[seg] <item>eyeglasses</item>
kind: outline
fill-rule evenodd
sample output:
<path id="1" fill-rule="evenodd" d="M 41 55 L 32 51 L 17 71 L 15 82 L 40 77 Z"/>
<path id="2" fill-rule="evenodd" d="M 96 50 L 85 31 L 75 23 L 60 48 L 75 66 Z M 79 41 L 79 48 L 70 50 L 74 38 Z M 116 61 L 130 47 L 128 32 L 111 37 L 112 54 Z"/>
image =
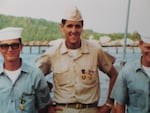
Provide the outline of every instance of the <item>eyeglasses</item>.
<path id="1" fill-rule="evenodd" d="M 19 48 L 20 44 L 21 43 L 14 43 L 10 44 L 0 44 L 0 48 L 3 50 L 8 50 L 10 46 L 11 48 L 12 49 L 14 50 Z"/>

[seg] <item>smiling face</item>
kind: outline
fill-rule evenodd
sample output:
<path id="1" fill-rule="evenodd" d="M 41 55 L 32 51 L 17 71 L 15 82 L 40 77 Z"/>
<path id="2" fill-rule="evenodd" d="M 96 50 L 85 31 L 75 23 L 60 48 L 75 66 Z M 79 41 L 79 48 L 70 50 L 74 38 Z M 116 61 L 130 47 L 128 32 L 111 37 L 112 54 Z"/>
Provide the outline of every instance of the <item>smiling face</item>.
<path id="1" fill-rule="evenodd" d="M 4 59 L 5 63 L 19 60 L 20 58 L 20 54 L 22 49 L 22 45 L 20 40 L 18 39 L 12 39 L 14 40 L 10 40 L 0 41 L 0 52 L 2 55 Z"/>
<path id="2" fill-rule="evenodd" d="M 139 42 L 139 46 L 141 50 L 142 56 L 142 64 L 147 67 L 150 67 L 150 44 L 148 43 L 146 43 L 141 40 Z"/>
<path id="3" fill-rule="evenodd" d="M 66 38 L 66 44 L 67 48 L 74 49 L 79 48 L 81 44 L 81 41 L 80 36 L 83 29 L 83 26 L 82 21 L 70 21 L 66 20 L 65 24 L 61 24 L 61 29 L 63 32 Z"/>

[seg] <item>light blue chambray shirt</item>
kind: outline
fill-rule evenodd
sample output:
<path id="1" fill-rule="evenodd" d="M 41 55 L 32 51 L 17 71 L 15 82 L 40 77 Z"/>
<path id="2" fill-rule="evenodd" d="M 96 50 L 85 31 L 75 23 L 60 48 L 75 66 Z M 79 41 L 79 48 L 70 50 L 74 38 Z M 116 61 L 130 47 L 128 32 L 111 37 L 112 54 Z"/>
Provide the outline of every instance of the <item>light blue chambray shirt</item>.
<path id="1" fill-rule="evenodd" d="M 9 77 L 4 74 L 4 69 L 1 62 L 0 71 L 0 112 L 3 113 L 37 113 L 37 110 L 41 108 L 43 108 L 48 104 L 50 100 L 47 84 L 45 79 L 40 69 L 31 66 L 23 62 L 22 61 L 21 72 L 21 73 L 14 84 L 10 79 L 9 78 Z M 22 98 L 22 103 L 24 107 L 24 110 L 20 110 L 19 105 L 20 107 L 21 101 Z"/>
<path id="2" fill-rule="evenodd" d="M 136 62 L 132 62 L 128 64 L 123 68 L 122 69 L 119 74 L 116 82 L 112 92 L 111 97 L 113 98 L 119 103 L 123 105 L 127 104 L 127 113 L 150 113 L 150 79 L 142 67 L 139 59 L 137 60 L 134 61 Z"/>

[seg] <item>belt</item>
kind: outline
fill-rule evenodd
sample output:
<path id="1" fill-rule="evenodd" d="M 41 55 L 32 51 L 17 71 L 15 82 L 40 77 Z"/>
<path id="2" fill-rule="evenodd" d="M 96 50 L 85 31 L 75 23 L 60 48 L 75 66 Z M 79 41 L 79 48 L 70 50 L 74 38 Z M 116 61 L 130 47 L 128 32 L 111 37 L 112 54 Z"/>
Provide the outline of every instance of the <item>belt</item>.
<path id="1" fill-rule="evenodd" d="M 88 108 L 97 107 L 98 102 L 94 102 L 96 103 L 87 104 L 77 103 L 66 103 L 68 104 L 62 103 L 56 103 L 57 106 L 60 106 L 68 108 L 81 109 Z"/>

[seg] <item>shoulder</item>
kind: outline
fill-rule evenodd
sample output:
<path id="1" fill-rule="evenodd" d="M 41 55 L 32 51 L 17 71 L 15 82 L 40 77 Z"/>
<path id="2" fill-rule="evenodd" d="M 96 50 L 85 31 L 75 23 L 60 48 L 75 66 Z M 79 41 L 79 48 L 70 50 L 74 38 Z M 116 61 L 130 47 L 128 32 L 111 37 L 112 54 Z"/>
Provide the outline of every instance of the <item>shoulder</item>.
<path id="1" fill-rule="evenodd" d="M 97 53 L 99 53 L 103 52 L 102 48 L 100 44 L 97 40 L 83 40 L 84 46 L 85 44 L 88 48 L 88 49 Z"/>
<path id="2" fill-rule="evenodd" d="M 50 46 L 49 47 L 45 52 L 44 54 L 46 54 L 50 55 L 55 53 L 61 46 L 65 40 L 63 39 L 56 39 L 58 40 L 54 40 L 49 43 Z"/>
<path id="3" fill-rule="evenodd" d="M 119 73 L 119 76 L 122 76 L 124 79 L 129 80 L 135 77 L 133 76 L 136 76 L 136 72 L 139 67 L 139 63 L 137 62 L 140 62 L 136 60 L 136 63 L 135 61 L 133 62 L 127 62 L 124 67 L 123 66 Z"/>
<path id="4" fill-rule="evenodd" d="M 60 44 L 65 40 L 61 38 L 59 39 L 58 39 L 50 41 L 49 45 L 52 47 L 56 47 L 60 45 Z"/>
<path id="5" fill-rule="evenodd" d="M 137 69 L 140 65 L 139 66 L 139 61 L 138 60 L 140 59 L 136 60 L 138 59 L 135 60 L 131 62 L 127 61 L 124 67 L 122 67 L 122 71 L 126 72 L 127 73 L 132 72 L 137 70 Z"/>
<path id="6" fill-rule="evenodd" d="M 41 87 L 42 88 L 47 87 L 47 83 L 45 77 L 44 78 L 44 73 L 40 70 L 41 69 L 33 65 L 31 65 L 25 62 L 22 63 L 22 68 L 21 69 L 24 79 L 28 84 L 33 85 L 35 86 L 33 87 L 40 88 Z"/>
<path id="7" fill-rule="evenodd" d="M 103 50 L 101 46 L 101 45 L 98 40 L 87 40 L 87 41 L 89 48 L 94 49 L 100 54 L 105 56 L 106 57 L 111 58 L 109 59 L 113 59 L 113 62 L 115 60 L 114 56 L 110 55 L 108 52 L 104 51 Z"/>
<path id="8" fill-rule="evenodd" d="M 87 40 L 88 45 L 95 48 L 101 48 L 101 46 L 98 40 Z"/>
<path id="9" fill-rule="evenodd" d="M 32 76 L 37 75 L 35 76 L 39 75 L 43 75 L 41 70 L 35 65 L 34 64 L 32 65 L 23 61 L 22 64 L 22 68 L 21 66 L 22 71 L 28 74 L 31 74 Z"/>

